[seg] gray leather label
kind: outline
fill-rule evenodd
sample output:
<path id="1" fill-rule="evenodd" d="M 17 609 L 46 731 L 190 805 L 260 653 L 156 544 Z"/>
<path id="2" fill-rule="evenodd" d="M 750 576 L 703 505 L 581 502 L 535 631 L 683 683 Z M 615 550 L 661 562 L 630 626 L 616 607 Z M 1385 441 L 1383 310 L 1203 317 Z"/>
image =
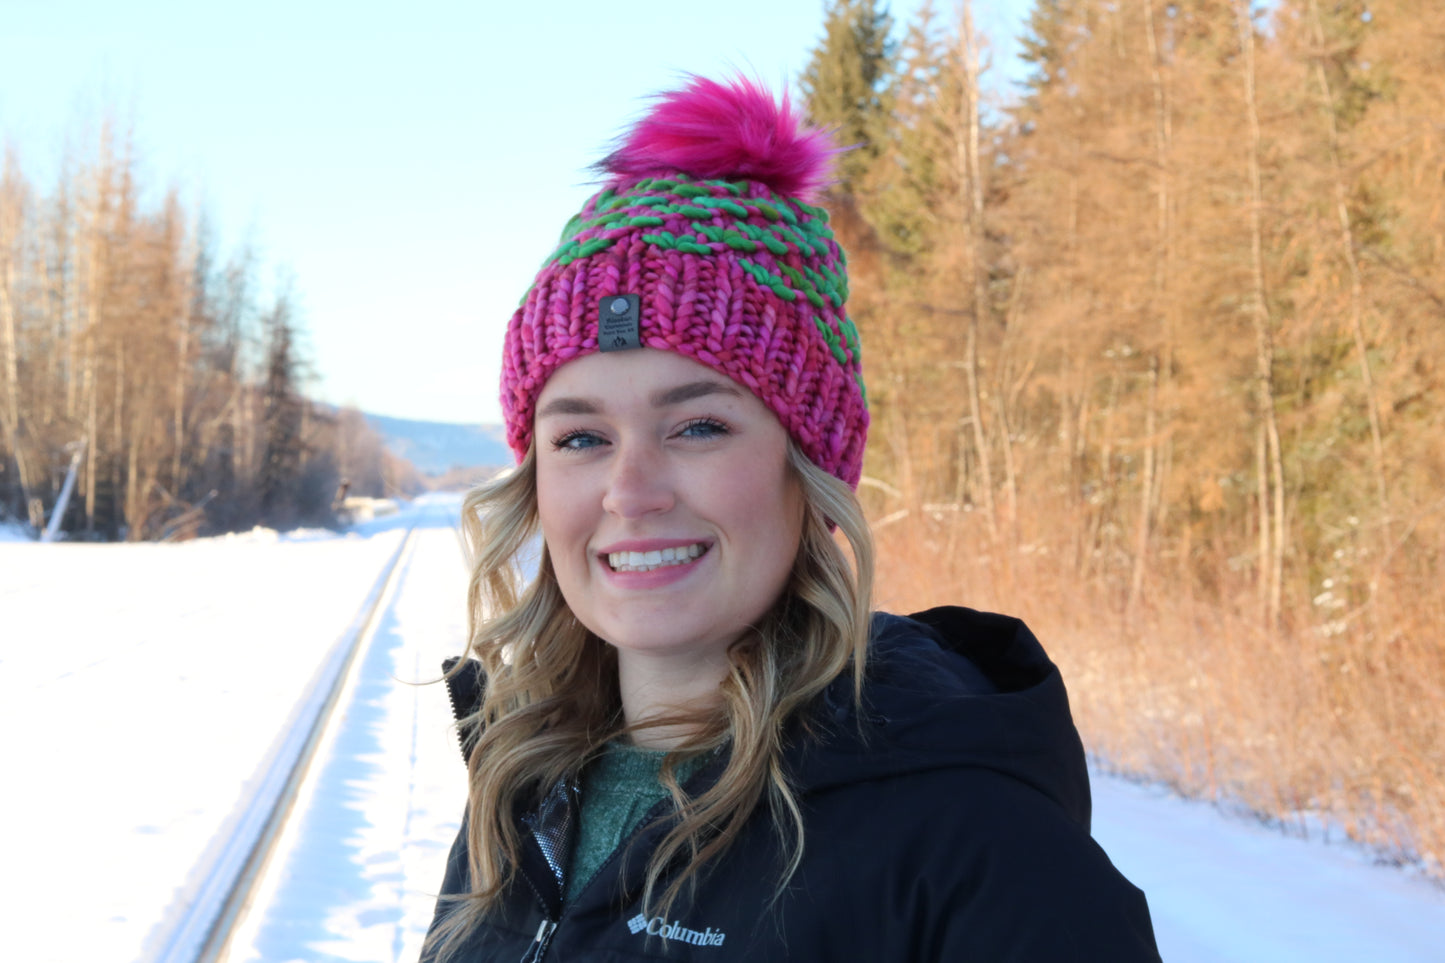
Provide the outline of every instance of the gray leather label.
<path id="1" fill-rule="evenodd" d="M 602 298 L 599 303 L 598 346 L 604 352 L 640 348 L 640 296 L 635 294 L 618 294 Z"/>

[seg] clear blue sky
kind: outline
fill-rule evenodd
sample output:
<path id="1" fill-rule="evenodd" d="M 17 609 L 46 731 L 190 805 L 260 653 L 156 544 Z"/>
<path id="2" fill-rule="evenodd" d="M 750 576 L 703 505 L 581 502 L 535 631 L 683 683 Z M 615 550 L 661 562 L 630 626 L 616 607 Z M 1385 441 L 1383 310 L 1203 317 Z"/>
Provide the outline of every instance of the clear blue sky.
<path id="1" fill-rule="evenodd" d="M 718 4 L 654 0 L 559 0 L 383 3 L 257 0 L 225 5 L 195 0 L 0 0 L 0 136 L 17 149 L 22 169 L 46 192 L 66 138 L 80 142 L 87 121 L 107 107 L 132 123 L 142 186 L 156 195 L 176 183 L 192 210 L 206 209 L 227 252 L 249 239 L 261 257 L 263 281 L 292 272 L 322 399 L 395 416 L 459 422 L 500 421 L 497 389 L 501 338 L 507 319 L 563 225 L 590 192 L 585 169 L 644 104 L 644 95 L 669 87 L 683 70 L 716 76 L 741 67 L 777 88 L 793 83 L 821 35 L 824 0 L 733 0 Z M 978 0 L 976 18 L 1006 60 L 1030 0 Z M 921 0 L 894 0 L 895 19 L 910 18 Z M 952 0 L 935 0 L 935 8 L 951 16 Z"/>

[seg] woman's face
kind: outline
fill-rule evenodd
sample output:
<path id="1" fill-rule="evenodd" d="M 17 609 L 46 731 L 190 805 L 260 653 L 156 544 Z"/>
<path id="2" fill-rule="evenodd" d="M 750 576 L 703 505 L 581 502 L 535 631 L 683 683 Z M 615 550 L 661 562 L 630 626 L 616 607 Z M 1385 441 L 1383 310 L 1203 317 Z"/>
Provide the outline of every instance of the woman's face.
<path id="1" fill-rule="evenodd" d="M 645 349 L 591 355 L 565 364 L 549 379 L 538 400 L 535 427 L 538 507 L 543 534 L 562 594 L 573 613 L 592 632 L 617 647 L 620 654 L 685 655 L 714 661 L 773 605 L 786 586 L 801 537 L 803 502 L 799 484 L 787 466 L 788 436 L 774 414 L 752 393 L 725 376 L 673 352 Z"/>

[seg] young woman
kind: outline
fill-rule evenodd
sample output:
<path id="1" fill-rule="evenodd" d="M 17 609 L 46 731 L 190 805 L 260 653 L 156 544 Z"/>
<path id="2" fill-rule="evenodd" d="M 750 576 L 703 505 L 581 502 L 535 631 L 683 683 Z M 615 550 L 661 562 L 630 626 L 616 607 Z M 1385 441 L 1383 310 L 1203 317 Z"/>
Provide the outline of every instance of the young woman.
<path id="1" fill-rule="evenodd" d="M 447 667 L 471 781 L 463 825 L 453 848 L 424 959 L 441 961 L 666 959 L 707 961 L 1158 960 L 1145 901 L 1090 838 L 1088 775 L 1059 674 L 1019 620 L 952 607 L 901 617 L 868 611 L 873 554 L 855 493 L 868 421 L 857 334 L 847 317 L 845 261 L 812 197 L 825 183 L 833 147 L 755 83 L 694 80 L 660 99 L 603 166 L 608 181 L 571 222 L 510 323 L 501 394 L 516 471 L 469 496 L 462 516 L 472 554 L 470 659 Z M 535 576 L 522 585 L 519 562 L 541 534 Z"/>

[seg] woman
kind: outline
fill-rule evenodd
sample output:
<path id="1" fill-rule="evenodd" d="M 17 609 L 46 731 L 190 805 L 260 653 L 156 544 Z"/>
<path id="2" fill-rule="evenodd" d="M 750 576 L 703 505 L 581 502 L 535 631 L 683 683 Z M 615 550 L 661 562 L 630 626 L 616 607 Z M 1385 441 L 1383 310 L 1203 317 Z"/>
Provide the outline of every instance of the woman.
<path id="1" fill-rule="evenodd" d="M 1020 621 L 948 607 L 904 618 L 868 612 L 873 555 L 855 491 L 868 420 L 856 332 L 846 316 L 847 270 L 821 210 L 807 203 L 825 183 L 833 147 L 756 84 L 697 80 L 661 98 L 603 166 L 608 181 L 572 221 L 509 324 L 501 395 L 516 471 L 469 496 L 463 515 L 473 559 L 469 605 L 474 659 L 447 667 L 470 773 L 470 795 L 423 958 L 441 960 L 1157 960 L 1146 903 L 1088 836 L 1089 794 L 1083 756 L 1059 675 Z M 540 531 L 542 547 L 535 578 L 518 588 L 515 564 Z"/>

